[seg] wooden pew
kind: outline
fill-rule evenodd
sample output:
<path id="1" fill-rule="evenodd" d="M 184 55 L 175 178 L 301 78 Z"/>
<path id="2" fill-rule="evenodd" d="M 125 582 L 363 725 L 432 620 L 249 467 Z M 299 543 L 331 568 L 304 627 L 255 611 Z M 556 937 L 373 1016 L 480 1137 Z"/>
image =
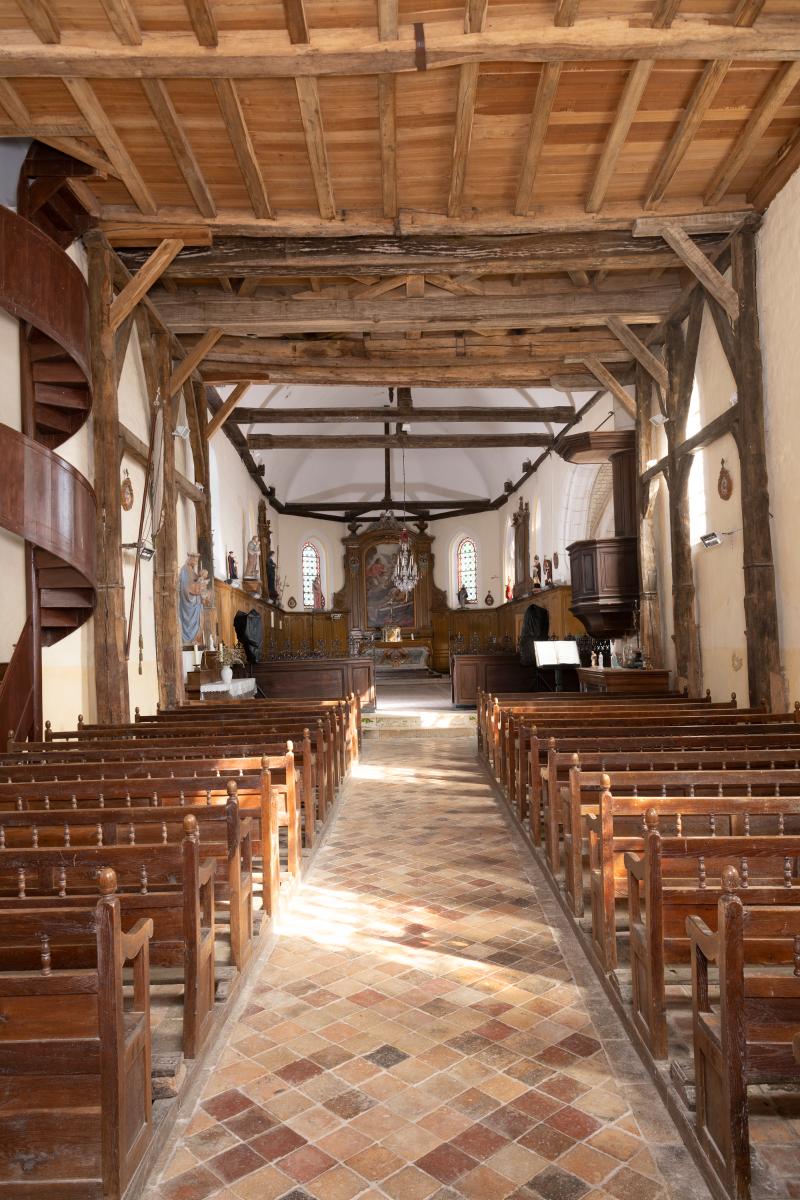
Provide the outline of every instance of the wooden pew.
<path id="1" fill-rule="evenodd" d="M 608 789 L 599 796 L 599 811 L 586 817 L 589 846 L 589 876 L 592 949 L 603 969 L 609 973 L 617 967 L 618 958 L 617 900 L 628 900 L 628 881 L 624 858 L 626 852 L 643 852 L 648 819 L 662 834 L 707 837 L 719 834 L 745 835 L 770 833 L 777 838 L 798 832 L 800 821 L 800 795 L 775 797 L 729 796 L 715 798 L 678 796 L 666 797 L 614 795 Z"/>
<path id="2" fill-rule="evenodd" d="M 183 968 L 183 1054 L 194 1059 L 209 1033 L 215 1000 L 214 858 L 201 860 L 196 818 L 184 817 L 184 837 L 181 845 L 19 849 L 0 850 L 0 912 L 9 912 L 34 906 L 39 909 L 85 907 L 99 869 L 110 866 L 116 873 L 123 932 L 129 931 L 141 917 L 152 920 L 150 955 L 152 965 Z"/>
<path id="3" fill-rule="evenodd" d="M 526 781 L 530 784 L 530 826 L 535 845 L 539 845 L 541 838 L 541 810 L 543 802 L 543 782 L 552 750 L 557 753 L 561 762 L 570 760 L 572 755 L 601 755 L 640 752 L 644 755 L 652 752 L 667 753 L 674 751 L 702 753 L 716 751 L 747 750 L 760 751 L 770 749 L 786 751 L 800 751 L 800 730 L 792 722 L 786 729 L 772 725 L 766 731 L 750 724 L 743 729 L 718 731 L 692 729 L 677 735 L 658 733 L 642 736 L 638 730 L 628 735 L 624 729 L 615 736 L 597 735 L 588 730 L 583 736 L 541 738 L 534 732 L 531 739 Z M 524 813 L 528 809 L 524 807 L 519 810 Z"/>
<path id="4" fill-rule="evenodd" d="M 560 871 L 559 828 L 564 825 L 564 887 L 571 909 L 576 916 L 582 916 L 584 911 L 583 848 L 586 815 L 590 811 L 595 812 L 602 792 L 609 790 L 616 795 L 625 794 L 649 798 L 668 795 L 705 797 L 708 811 L 712 811 L 717 799 L 732 795 L 800 795 L 800 771 L 792 769 L 759 770 L 733 769 L 724 771 L 673 769 L 650 771 L 617 771 L 610 775 L 604 772 L 586 772 L 578 765 L 571 768 L 568 788 L 561 790 L 560 807 L 553 806 L 548 816 L 548 864 L 554 875 Z"/>
<path id="5" fill-rule="evenodd" d="M 30 848 L 127 845 L 138 847 L 170 844 L 183 839 L 187 815 L 196 819 L 204 856 L 215 859 L 218 866 L 215 900 L 225 899 L 229 906 L 231 950 L 234 965 L 241 971 L 248 961 L 253 944 L 253 820 L 240 812 L 235 781 L 228 781 L 226 803 L 184 806 L 134 807 L 81 807 L 76 809 L 54 810 L 30 809 L 26 811 L 0 812 L 0 870 L 2 866 L 2 851 L 13 848 Z"/>
<path id="6" fill-rule="evenodd" d="M 716 932 L 698 915 L 688 916 L 686 924 L 692 963 L 693 1031 L 696 1096 L 696 1132 L 701 1145 L 720 1183 L 733 1200 L 749 1200 L 751 1177 L 747 1086 L 757 1084 L 799 1084 L 800 1066 L 792 1050 L 800 1021 L 800 910 L 796 907 L 753 908 L 733 867 L 724 872 L 716 914 Z M 709 988 L 709 964 L 718 967 L 719 1001 L 713 1004 Z"/>
<path id="7" fill-rule="evenodd" d="M 635 1027 L 655 1059 L 665 1059 L 667 1052 L 665 969 L 667 965 L 688 964 L 691 952 L 685 924 L 689 916 L 699 916 L 713 927 L 717 917 L 717 902 L 723 890 L 722 873 L 727 865 L 739 868 L 748 906 L 773 906 L 800 905 L 800 882 L 797 877 L 795 859 L 800 853 L 800 836 L 777 838 L 770 836 L 694 838 L 663 837 L 650 824 L 642 854 L 629 852 L 624 856 L 628 879 L 632 997 L 632 1014 Z M 655 812 L 648 819 L 658 821 Z"/>
<path id="8" fill-rule="evenodd" d="M 103 868 L 98 877 L 100 900 L 88 895 L 81 906 L 33 908 L 23 903 L 0 913 L 0 1069 L 3 1079 L 4 1136 L 0 1140 L 0 1196 L 15 1200 L 36 1197 L 46 1200 L 123 1200 L 152 1137 L 149 941 L 154 928 L 151 919 L 139 919 L 124 933 L 114 871 Z M 123 967 L 129 963 L 133 970 L 133 998 L 126 1007 L 123 998 Z M 81 949 L 77 965 L 72 954 L 77 944 Z"/>

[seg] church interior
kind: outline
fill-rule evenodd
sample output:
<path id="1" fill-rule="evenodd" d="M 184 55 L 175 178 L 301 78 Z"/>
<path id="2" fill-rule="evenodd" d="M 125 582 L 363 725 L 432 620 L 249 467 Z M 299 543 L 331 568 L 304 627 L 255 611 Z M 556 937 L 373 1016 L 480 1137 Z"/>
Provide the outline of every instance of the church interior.
<path id="1" fill-rule="evenodd" d="M 800 293 L 800 0 L 91 0 L 0 1 L 0 1200 L 785 1200 L 800 1196 L 800 549 L 796 515 Z"/>

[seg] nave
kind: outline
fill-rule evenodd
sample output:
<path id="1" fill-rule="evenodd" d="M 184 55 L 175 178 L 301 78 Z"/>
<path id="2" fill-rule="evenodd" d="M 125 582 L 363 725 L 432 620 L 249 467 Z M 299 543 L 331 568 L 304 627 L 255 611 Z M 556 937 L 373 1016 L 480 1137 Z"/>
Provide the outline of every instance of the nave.
<path id="1" fill-rule="evenodd" d="M 476 753 L 474 737 L 372 738 L 367 735 L 331 828 L 283 922 L 277 946 L 254 974 L 228 1024 L 224 1045 L 181 1112 L 170 1146 L 153 1174 L 146 1200 L 349 1200 L 384 1197 L 394 1200 L 501 1200 L 505 1198 L 681 1200 L 709 1195 L 538 868 L 509 823 Z"/>

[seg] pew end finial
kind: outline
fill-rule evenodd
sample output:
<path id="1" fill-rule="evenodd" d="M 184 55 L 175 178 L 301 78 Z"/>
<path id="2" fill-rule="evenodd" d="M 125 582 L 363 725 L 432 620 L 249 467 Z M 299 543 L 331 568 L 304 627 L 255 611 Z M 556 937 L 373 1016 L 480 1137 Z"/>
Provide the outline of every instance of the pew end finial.
<path id="1" fill-rule="evenodd" d="M 187 837 L 193 840 L 198 840 L 199 836 L 198 831 L 198 825 L 197 818 L 192 814 L 188 814 L 184 816 L 183 825 L 184 832 Z"/>
<path id="2" fill-rule="evenodd" d="M 651 806 L 645 813 L 645 824 L 648 832 L 654 832 L 658 830 L 659 818 L 657 810 Z"/>
<path id="3" fill-rule="evenodd" d="M 604 793 L 609 793 L 611 789 L 611 776 L 607 773 L 603 772 L 601 776 L 601 786 Z"/>
<path id="4" fill-rule="evenodd" d="M 737 869 L 732 865 L 728 865 L 723 870 L 721 874 L 721 880 L 723 892 L 727 894 L 732 894 L 739 890 L 741 885 L 740 875 Z"/>
<path id="5" fill-rule="evenodd" d="M 45 726 L 44 741 L 52 741 L 52 726 L 50 720 L 45 720 Z M 80 722 L 79 727 L 80 729 Z"/>
<path id="6" fill-rule="evenodd" d="M 117 875 L 113 868 L 105 867 L 98 872 L 98 884 L 99 890 L 102 896 L 109 896 L 114 894 L 117 889 Z"/>
<path id="7" fill-rule="evenodd" d="M 238 786 L 235 779 L 231 779 L 227 781 L 226 789 L 228 797 L 237 798 L 238 796 Z"/>

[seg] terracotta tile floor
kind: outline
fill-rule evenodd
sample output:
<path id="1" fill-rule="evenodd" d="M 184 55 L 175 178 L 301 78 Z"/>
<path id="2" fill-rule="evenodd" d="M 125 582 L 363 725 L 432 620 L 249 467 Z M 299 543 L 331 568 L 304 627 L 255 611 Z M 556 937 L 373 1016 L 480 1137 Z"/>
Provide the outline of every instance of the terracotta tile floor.
<path id="1" fill-rule="evenodd" d="M 708 1195 L 591 973 L 580 973 L 580 951 L 530 862 L 518 850 L 477 760 L 473 741 L 420 738 L 367 743 L 334 826 L 285 922 L 278 946 L 255 979 L 193 1110 L 180 1119 L 166 1159 L 158 1167 L 147 1200 L 345 1200 L 387 1197 L 393 1200 L 500 1200 L 539 1197 L 545 1200 L 664 1200 Z"/>

